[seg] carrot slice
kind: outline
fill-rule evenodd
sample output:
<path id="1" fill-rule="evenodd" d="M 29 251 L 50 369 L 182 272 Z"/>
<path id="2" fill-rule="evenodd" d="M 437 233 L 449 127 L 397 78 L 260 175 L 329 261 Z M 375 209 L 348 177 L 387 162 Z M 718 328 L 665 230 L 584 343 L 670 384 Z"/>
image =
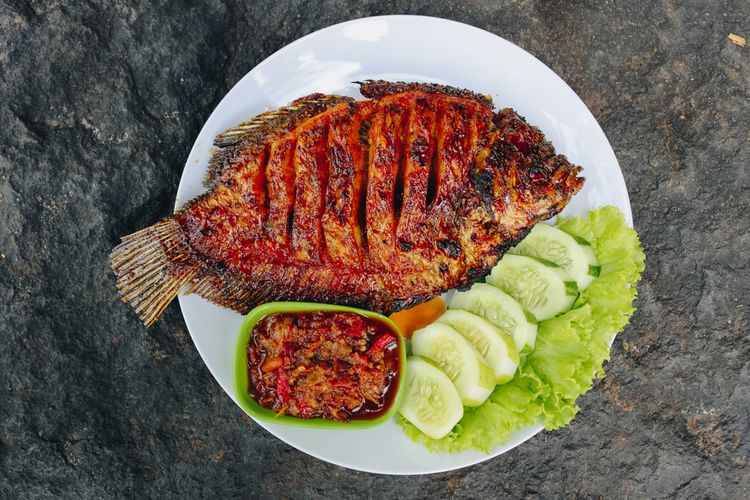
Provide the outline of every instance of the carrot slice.
<path id="1" fill-rule="evenodd" d="M 399 328 L 405 338 L 411 338 L 413 332 L 432 323 L 445 312 L 446 306 L 440 297 L 436 298 L 408 309 L 393 314 L 389 317 Z"/>

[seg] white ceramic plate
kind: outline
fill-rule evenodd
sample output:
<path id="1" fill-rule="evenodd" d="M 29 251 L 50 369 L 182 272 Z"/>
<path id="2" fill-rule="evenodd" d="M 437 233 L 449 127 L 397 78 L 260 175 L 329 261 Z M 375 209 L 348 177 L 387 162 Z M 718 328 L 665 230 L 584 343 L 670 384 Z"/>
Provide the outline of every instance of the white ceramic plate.
<path id="1" fill-rule="evenodd" d="M 339 24 L 308 35 L 281 49 L 254 68 L 234 86 L 210 116 L 195 142 L 185 166 L 176 201 L 177 207 L 204 191 L 202 183 L 214 137 L 226 129 L 267 109 L 282 106 L 299 97 L 315 92 L 360 96 L 353 81 L 376 78 L 398 81 L 421 81 L 447 84 L 493 95 L 496 107 L 512 107 L 543 131 L 560 153 L 566 154 L 571 161 L 584 167 L 586 185 L 565 210 L 564 215 L 581 214 L 594 207 L 609 204 L 619 207 L 632 224 L 628 194 L 617 160 L 602 130 L 583 102 L 555 73 L 527 52 L 500 37 L 474 27 L 442 19 L 413 16 L 387 16 L 361 19 Z M 538 433 L 542 426 L 532 426 L 516 432 L 508 442 L 487 454 L 472 450 L 456 454 L 435 454 L 409 440 L 394 421 L 372 430 L 352 431 L 313 430 L 257 422 L 271 433 L 299 450 L 331 463 L 363 471 L 392 474 L 424 474 L 456 469 L 489 459 L 513 448 Z M 236 401 L 232 383 L 233 351 L 241 318 L 239 314 L 216 306 L 197 296 L 179 296 L 185 320 L 196 347 L 212 374 L 230 397 Z"/>

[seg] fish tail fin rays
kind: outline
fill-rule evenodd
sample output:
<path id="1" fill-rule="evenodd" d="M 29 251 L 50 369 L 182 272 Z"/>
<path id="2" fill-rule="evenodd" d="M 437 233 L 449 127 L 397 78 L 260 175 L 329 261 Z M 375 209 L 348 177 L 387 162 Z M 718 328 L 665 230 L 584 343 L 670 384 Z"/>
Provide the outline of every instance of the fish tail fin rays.
<path id="1" fill-rule="evenodd" d="M 110 260 L 120 297 L 124 302 L 130 305 L 144 324 L 149 327 L 157 320 L 172 300 L 183 290 L 186 294 L 194 293 L 216 304 L 245 314 L 255 306 L 274 298 L 271 287 L 265 287 L 250 283 L 237 274 L 225 268 L 218 270 L 197 256 L 191 249 L 177 220 L 169 218 L 122 238 L 122 242 L 110 253 Z"/>
<path id="2" fill-rule="evenodd" d="M 170 218 L 122 238 L 122 242 L 110 253 L 110 262 L 115 275 L 120 298 L 131 306 L 145 325 L 149 326 L 155 322 L 170 302 L 174 299 L 181 289 L 198 275 L 202 266 L 194 257 L 186 241 L 178 222 Z"/>

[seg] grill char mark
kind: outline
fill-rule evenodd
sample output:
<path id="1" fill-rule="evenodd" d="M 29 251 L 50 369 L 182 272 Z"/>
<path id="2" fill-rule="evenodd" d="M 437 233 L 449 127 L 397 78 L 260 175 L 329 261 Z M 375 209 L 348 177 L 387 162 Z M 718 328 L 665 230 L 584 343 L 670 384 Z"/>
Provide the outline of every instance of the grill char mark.
<path id="1" fill-rule="evenodd" d="M 359 141 L 359 117 L 348 109 L 332 118 L 328 131 L 326 149 L 330 164 L 330 174 L 325 196 L 325 203 L 322 224 L 328 254 L 333 260 L 353 265 L 359 261 L 359 251 L 361 244 L 358 232 L 358 220 L 359 196 L 361 191 L 363 162 L 361 145 Z"/>
<path id="2" fill-rule="evenodd" d="M 266 225 L 266 231 L 270 238 L 280 246 L 287 244 L 291 231 L 290 222 L 293 218 L 293 211 L 295 192 L 295 174 L 293 162 L 294 152 L 296 148 L 296 140 L 292 137 L 288 137 L 272 144 L 266 169 L 267 188 L 269 199 L 269 210 Z"/>
<path id="3" fill-rule="evenodd" d="M 367 239 L 370 263 L 377 268 L 389 268 L 394 257 L 395 215 L 394 193 L 399 161 L 402 145 L 401 130 L 405 112 L 402 103 L 392 99 L 384 99 L 382 106 L 373 118 L 372 125 L 369 132 L 370 150 L 368 166 L 368 178 L 366 208 Z"/>
<path id="4" fill-rule="evenodd" d="M 235 226 L 239 223 L 248 231 L 248 235 L 256 239 L 263 237 L 263 225 L 267 212 L 267 203 L 268 195 L 266 189 L 266 179 L 265 172 L 268 159 L 268 146 L 256 150 L 253 154 L 249 154 L 244 157 L 244 165 L 236 167 L 232 176 L 225 181 L 225 186 L 235 193 L 224 192 L 226 196 L 232 197 L 239 193 L 245 205 L 237 205 L 235 201 L 231 211 L 235 214 L 236 220 L 231 221 Z"/>
<path id="5" fill-rule="evenodd" d="M 394 234 L 395 234 L 403 207 L 405 164 L 409 154 L 407 148 L 407 140 L 410 121 L 413 109 L 413 99 L 404 99 L 400 102 L 401 116 L 398 132 L 398 152 L 397 169 L 394 190 Z"/>
<path id="6" fill-rule="evenodd" d="M 370 148 L 368 136 L 370 123 L 374 107 L 371 102 L 362 102 L 357 104 L 354 110 L 354 117 L 349 134 L 349 140 L 354 153 L 353 158 L 355 170 L 355 185 L 353 191 L 352 208 L 356 211 L 353 220 L 353 228 L 359 250 L 360 264 L 366 259 L 368 252 L 366 230 L 366 196 L 369 173 L 369 154 Z"/>
<path id="7" fill-rule="evenodd" d="M 295 179 L 295 193 L 294 214 L 292 224 L 292 242 L 295 259 L 315 263 L 322 262 L 324 255 L 324 242 L 322 234 L 321 219 L 325 197 L 328 173 L 328 168 L 325 150 L 328 122 L 328 116 L 308 124 L 300 133 L 294 155 Z"/>
<path id="8" fill-rule="evenodd" d="M 469 160 L 466 153 L 468 125 L 468 119 L 462 105 L 449 100 L 444 103 L 444 110 L 441 121 L 436 131 L 437 150 L 436 155 L 436 188 L 434 200 L 430 208 L 430 218 L 433 223 L 437 247 L 447 257 L 457 259 L 461 256 L 460 233 L 460 209 L 464 196 Z"/>
<path id="9" fill-rule="evenodd" d="M 429 99 L 419 97 L 411 102 L 404 148 L 403 195 L 403 204 L 396 231 L 398 244 L 402 250 L 408 250 L 416 246 L 425 246 L 428 241 L 424 234 L 426 222 L 428 191 L 431 164 L 435 151 L 435 143 L 433 131 L 436 117 L 435 110 Z"/>
<path id="10" fill-rule="evenodd" d="M 358 105 L 358 114 L 361 119 L 358 133 L 359 143 L 362 149 L 362 154 L 360 176 L 361 186 L 357 193 L 358 199 L 357 224 L 357 228 L 361 245 L 361 252 L 363 260 L 368 258 L 369 254 L 366 211 L 367 213 L 367 196 L 369 180 L 369 166 L 371 151 L 372 150 L 369 139 L 369 134 L 372 123 L 372 103 L 367 102 Z"/>
<path id="11" fill-rule="evenodd" d="M 467 183 L 460 221 L 461 227 L 461 245 L 464 259 L 468 268 L 467 276 L 474 276 L 481 270 L 488 266 L 494 265 L 493 254 L 485 250 L 489 242 L 498 240 L 497 226 L 492 223 L 492 212 L 487 210 L 481 193 L 476 183 L 477 160 L 481 157 L 481 149 L 484 145 L 488 130 L 491 124 L 491 113 L 487 113 L 482 109 L 478 107 L 469 122 L 469 129 L 467 137 L 467 150 L 471 159 L 466 168 Z M 472 281 L 477 278 L 466 278 Z"/>
<path id="12" fill-rule="evenodd" d="M 439 152 L 440 146 L 438 142 L 439 131 L 443 126 L 445 118 L 445 111 L 442 99 L 435 99 L 434 103 L 436 110 L 435 116 L 430 133 L 430 142 L 433 148 L 430 160 L 426 198 L 426 207 L 428 211 L 432 206 L 434 202 L 438 188 L 439 166 L 440 157 Z"/>
<path id="13" fill-rule="evenodd" d="M 441 125 L 437 131 L 438 156 L 437 169 L 437 182 L 434 205 L 438 206 L 445 203 L 454 208 L 457 204 L 459 195 L 465 186 L 467 167 L 469 161 L 467 147 L 467 142 L 470 130 L 469 123 L 471 118 L 465 105 L 447 100 L 444 104 L 444 113 Z"/>

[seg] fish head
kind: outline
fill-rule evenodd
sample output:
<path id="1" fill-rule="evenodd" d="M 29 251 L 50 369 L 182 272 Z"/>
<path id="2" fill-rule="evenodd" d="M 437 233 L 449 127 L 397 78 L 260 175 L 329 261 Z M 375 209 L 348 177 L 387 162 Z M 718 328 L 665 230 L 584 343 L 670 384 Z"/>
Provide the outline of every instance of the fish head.
<path id="1" fill-rule="evenodd" d="M 475 169 L 472 177 L 486 209 L 497 224 L 501 225 L 506 234 L 514 235 L 519 230 L 539 221 L 556 215 L 582 187 L 585 179 L 579 176 L 582 168 L 572 164 L 562 155 L 555 154 L 553 146 L 545 140 L 543 134 L 510 109 L 504 109 L 494 115 L 493 122 L 495 126 L 485 139 L 476 158 Z"/>

